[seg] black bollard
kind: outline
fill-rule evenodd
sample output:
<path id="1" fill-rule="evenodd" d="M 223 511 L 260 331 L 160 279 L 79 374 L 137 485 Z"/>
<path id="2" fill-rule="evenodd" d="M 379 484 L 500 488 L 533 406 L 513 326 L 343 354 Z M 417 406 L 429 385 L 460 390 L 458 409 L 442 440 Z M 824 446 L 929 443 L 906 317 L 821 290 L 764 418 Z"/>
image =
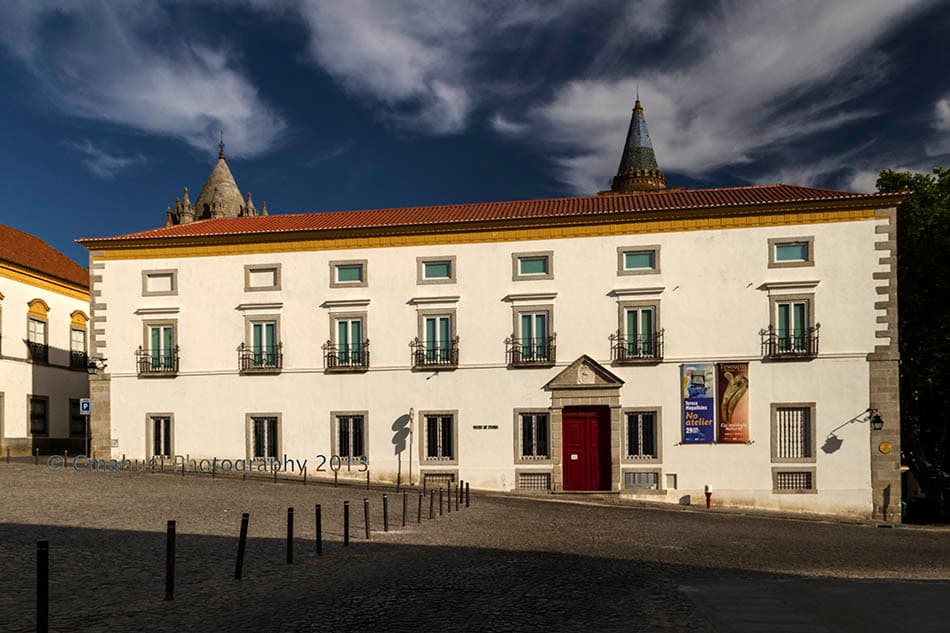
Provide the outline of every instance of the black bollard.
<path id="1" fill-rule="evenodd" d="M 470 507 L 470 493 L 469 482 L 465 482 L 465 507 L 468 508 Z"/>
<path id="2" fill-rule="evenodd" d="M 166 601 L 174 601 L 175 560 L 175 548 L 176 526 L 175 520 L 167 520 L 166 554 L 165 596 Z"/>
<path id="3" fill-rule="evenodd" d="M 384 494 L 383 497 L 383 502 L 384 524 L 384 532 L 388 532 L 388 495 Z"/>
<path id="4" fill-rule="evenodd" d="M 212 463 L 212 480 L 216 479 L 216 458 Z"/>
<path id="5" fill-rule="evenodd" d="M 10 454 L 11 452 L 9 447 L 7 447 L 6 450 L 6 463 L 9 464 L 11 460 L 10 458 Z"/>
<path id="6" fill-rule="evenodd" d="M 456 486 L 456 494 L 454 495 L 455 499 L 455 510 L 458 511 L 460 506 L 460 495 L 461 495 L 459 486 Z"/>
<path id="7" fill-rule="evenodd" d="M 435 492 L 429 494 L 429 512 L 428 517 L 431 521 L 434 517 L 434 498 Z"/>
<path id="8" fill-rule="evenodd" d="M 287 564 L 293 564 L 293 554 L 294 522 L 294 511 L 293 507 L 289 507 L 287 511 L 287 528 L 286 561 Z"/>
<path id="9" fill-rule="evenodd" d="M 349 529 L 350 522 L 349 509 L 349 501 L 344 501 L 344 540 L 343 545 L 348 547 L 350 538 Z"/>
<path id="10" fill-rule="evenodd" d="M 38 456 L 39 450 L 37 447 L 35 450 L 35 458 L 34 462 L 38 467 Z"/>
<path id="11" fill-rule="evenodd" d="M 338 471 L 334 471 L 334 479 L 333 486 L 336 487 L 337 487 L 338 479 Z"/>
<path id="12" fill-rule="evenodd" d="M 186 468 L 184 460 L 182 463 L 181 470 L 181 476 L 184 477 L 185 475 L 185 470 Z"/>
<path id="13" fill-rule="evenodd" d="M 421 523 L 422 513 L 422 509 L 423 495 L 421 492 L 418 497 L 418 504 L 417 523 Z"/>
<path id="14" fill-rule="evenodd" d="M 370 541 L 371 535 L 370 527 L 369 510 L 369 502 L 368 498 L 363 498 L 364 514 L 364 524 L 365 538 Z"/>
<path id="15" fill-rule="evenodd" d="M 370 488 L 370 473 L 368 469 L 366 472 L 366 489 L 369 490 Z"/>
<path id="16" fill-rule="evenodd" d="M 303 485 L 306 486 L 307 484 L 307 467 L 305 464 L 303 471 Z"/>
<path id="17" fill-rule="evenodd" d="M 423 495 L 427 495 L 428 494 L 427 487 L 427 482 L 425 478 L 423 476 Z"/>
<path id="18" fill-rule="evenodd" d="M 48 541 L 42 540 L 37 542 L 37 565 L 36 588 L 36 629 L 37 633 L 48 633 L 49 581 L 49 562 Z"/>
<path id="19" fill-rule="evenodd" d="M 244 558 L 246 546 L 249 517 L 249 513 L 243 513 L 242 515 L 236 565 L 235 572 L 235 579 L 239 580 L 242 578 Z"/>
<path id="20" fill-rule="evenodd" d="M 403 494 L 402 523 L 402 527 L 405 527 L 407 523 L 407 511 L 408 497 L 408 493 L 404 492 Z"/>
<path id="21" fill-rule="evenodd" d="M 316 503 L 315 510 L 315 528 L 316 550 L 317 555 L 322 555 L 323 546 L 322 539 L 322 520 L 321 505 Z"/>
<path id="22" fill-rule="evenodd" d="M 452 498 L 451 483 L 448 483 L 446 490 L 446 500 L 447 512 L 451 514 L 452 504 Z"/>

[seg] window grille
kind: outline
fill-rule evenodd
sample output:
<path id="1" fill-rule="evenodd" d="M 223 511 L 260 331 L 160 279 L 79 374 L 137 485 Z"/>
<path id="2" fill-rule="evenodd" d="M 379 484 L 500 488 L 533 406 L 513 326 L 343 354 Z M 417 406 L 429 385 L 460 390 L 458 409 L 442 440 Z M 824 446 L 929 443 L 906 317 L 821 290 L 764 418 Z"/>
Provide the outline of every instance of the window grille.
<path id="1" fill-rule="evenodd" d="M 775 473 L 775 486 L 777 490 L 789 491 L 802 490 L 813 490 L 813 473 L 809 471 L 781 471 Z"/>
<path id="2" fill-rule="evenodd" d="M 624 473 L 624 489 L 659 490 L 659 472 L 631 472 L 629 471 Z"/>
<path id="3" fill-rule="evenodd" d="M 549 426 L 547 413 L 522 413 L 521 418 L 521 458 L 527 460 L 548 459 L 550 455 L 549 444 Z"/>
<path id="4" fill-rule="evenodd" d="M 454 460 L 453 428 L 454 422 L 452 415 L 434 415 L 425 417 L 426 425 L 426 460 Z"/>
<path id="5" fill-rule="evenodd" d="M 656 412 L 627 412 L 627 457 L 631 459 L 654 459 L 658 456 L 656 432 Z"/>
<path id="6" fill-rule="evenodd" d="M 803 459 L 813 457 L 812 452 L 810 409 L 805 407 L 797 407 L 793 408 L 778 408 L 776 412 L 776 454 L 779 459 Z"/>
<path id="7" fill-rule="evenodd" d="M 436 489 L 455 482 L 455 473 L 424 473 L 424 484 L 427 489 Z"/>
<path id="8" fill-rule="evenodd" d="M 551 490 L 551 473 L 518 473 L 518 488 L 528 490 Z"/>

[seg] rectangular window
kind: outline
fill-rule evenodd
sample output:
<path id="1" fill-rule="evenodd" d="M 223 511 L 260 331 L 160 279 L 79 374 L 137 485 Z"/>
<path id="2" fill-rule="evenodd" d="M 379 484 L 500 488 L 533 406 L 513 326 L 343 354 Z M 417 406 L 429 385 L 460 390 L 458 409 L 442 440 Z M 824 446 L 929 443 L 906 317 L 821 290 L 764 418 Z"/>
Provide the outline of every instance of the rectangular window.
<path id="1" fill-rule="evenodd" d="M 69 399 L 69 434 L 72 436 L 85 436 L 86 432 L 86 417 L 80 413 L 80 401 L 77 399 Z"/>
<path id="2" fill-rule="evenodd" d="M 267 264 L 263 265 L 245 265 L 245 291 L 274 290 L 280 290 L 281 284 L 281 268 L 280 264 Z"/>
<path id="3" fill-rule="evenodd" d="M 72 328 L 70 332 L 70 351 L 75 354 L 86 354 L 86 331 L 82 329 Z"/>
<path id="4" fill-rule="evenodd" d="M 177 295 L 177 270 L 172 269 L 170 270 L 162 270 L 142 271 L 142 295 L 145 296 Z"/>
<path id="5" fill-rule="evenodd" d="M 521 459 L 550 459 L 549 437 L 550 431 L 548 413 L 521 413 L 520 417 L 521 425 Z"/>
<path id="6" fill-rule="evenodd" d="M 794 267 L 814 266 L 814 239 L 811 235 L 807 237 L 773 238 L 768 240 L 769 254 L 769 268 Z"/>
<path id="7" fill-rule="evenodd" d="M 627 455 L 628 459 L 658 459 L 657 422 L 656 412 L 637 411 L 626 413 L 626 423 Z"/>
<path id="8" fill-rule="evenodd" d="M 275 321 L 258 321 L 251 323 L 251 342 L 253 365 L 255 367 L 278 367 L 277 337 L 277 326 Z"/>
<path id="9" fill-rule="evenodd" d="M 529 279 L 553 279 L 553 251 L 547 251 L 543 252 L 512 253 L 512 264 L 513 268 L 512 277 L 513 281 Z"/>
<path id="10" fill-rule="evenodd" d="M 40 396 L 33 396 L 29 399 L 30 433 L 34 435 L 44 435 L 48 434 L 48 398 Z"/>
<path id="11" fill-rule="evenodd" d="M 627 356 L 638 357 L 653 357 L 657 355 L 656 342 L 656 308 L 652 306 L 640 306 L 636 307 L 626 308 L 624 312 L 625 316 L 624 321 L 625 351 Z"/>
<path id="12" fill-rule="evenodd" d="M 365 418 L 361 415 L 339 415 L 337 419 L 337 447 L 338 455 L 344 459 L 359 461 L 366 456 L 365 443 Z"/>
<path id="13" fill-rule="evenodd" d="M 525 490 L 551 490 L 551 473 L 545 472 L 518 472 L 518 488 Z"/>
<path id="14" fill-rule="evenodd" d="M 150 364 L 149 369 L 153 371 L 172 371 L 175 366 L 175 330 L 173 325 L 167 324 L 147 325 L 147 339 L 150 347 L 147 352 Z"/>
<path id="15" fill-rule="evenodd" d="M 253 458 L 274 459 L 278 459 L 278 419 L 275 417 L 253 417 L 251 420 L 251 450 Z"/>
<path id="16" fill-rule="evenodd" d="M 655 471 L 647 471 L 643 472 L 633 471 L 624 471 L 624 488 L 630 490 L 659 490 L 659 479 L 660 473 Z"/>
<path id="17" fill-rule="evenodd" d="M 340 260 L 340 261 L 330 261 L 330 287 L 367 287 L 367 260 Z"/>
<path id="18" fill-rule="evenodd" d="M 449 461 L 455 459 L 454 448 L 454 416 L 442 414 L 443 415 L 424 415 L 426 444 L 425 455 L 427 460 L 440 461 Z"/>
<path id="19" fill-rule="evenodd" d="M 521 312 L 519 316 L 519 336 L 521 344 L 521 359 L 525 361 L 538 361 L 547 360 L 549 356 L 549 329 L 548 325 L 549 313 L 545 312 Z"/>
<path id="20" fill-rule="evenodd" d="M 809 352 L 809 304 L 807 300 L 775 301 L 776 348 L 778 352 Z"/>
<path id="21" fill-rule="evenodd" d="M 532 257 L 528 258 L 521 258 L 519 261 L 519 273 L 522 275 L 544 275 L 548 274 L 549 265 L 549 261 L 547 257 Z"/>
<path id="22" fill-rule="evenodd" d="M 775 489 L 778 491 L 792 491 L 813 490 L 813 473 L 809 471 L 776 471 L 775 476 Z"/>
<path id="23" fill-rule="evenodd" d="M 341 318 L 336 320 L 336 340 L 338 359 L 338 364 L 344 366 L 363 365 L 364 335 L 363 320 L 359 318 Z"/>
<path id="24" fill-rule="evenodd" d="M 46 345 L 46 322 L 37 319 L 29 318 L 28 323 L 28 338 L 29 342 L 38 345 Z"/>
<path id="25" fill-rule="evenodd" d="M 812 411 L 810 407 L 780 407 L 774 409 L 774 457 L 776 461 L 795 460 L 808 460 L 814 457 L 813 452 L 813 432 L 811 415 Z"/>
<path id="26" fill-rule="evenodd" d="M 161 457 L 161 456 L 170 457 L 173 455 L 172 441 L 172 419 L 168 416 L 153 416 L 151 419 L 151 455 Z"/>
<path id="27" fill-rule="evenodd" d="M 634 275 L 641 274 L 658 273 L 660 268 L 659 263 L 660 246 L 656 245 L 650 245 L 648 246 L 626 247 L 618 247 L 618 275 Z"/>
<path id="28" fill-rule="evenodd" d="M 456 283 L 456 259 L 453 255 L 448 257 L 428 258 L 417 258 L 417 284 L 429 284 L 452 283 Z"/>
<path id="29" fill-rule="evenodd" d="M 453 332 L 451 315 L 435 315 L 423 317 L 423 333 L 426 364 L 449 364 L 452 360 L 452 352 Z"/>

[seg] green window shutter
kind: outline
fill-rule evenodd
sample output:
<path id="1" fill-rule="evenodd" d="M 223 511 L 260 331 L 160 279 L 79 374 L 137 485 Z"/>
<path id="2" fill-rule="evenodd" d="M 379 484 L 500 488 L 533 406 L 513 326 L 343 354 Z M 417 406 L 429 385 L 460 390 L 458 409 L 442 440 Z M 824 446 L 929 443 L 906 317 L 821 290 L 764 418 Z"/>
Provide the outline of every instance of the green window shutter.
<path id="1" fill-rule="evenodd" d="M 338 350 L 341 356 L 346 354 L 348 350 L 349 339 L 348 334 L 348 322 L 342 319 L 337 321 L 337 342 Z"/>
<path id="2" fill-rule="evenodd" d="M 160 362 L 161 354 L 161 328 L 157 327 L 150 327 L 150 340 L 151 348 L 149 351 L 153 367 L 158 367 Z"/>
<path id="3" fill-rule="evenodd" d="M 521 339 L 531 339 L 533 336 L 532 317 L 531 315 L 523 314 L 521 317 Z"/>
<path id="4" fill-rule="evenodd" d="M 276 352 L 276 323 L 265 323 L 265 340 L 266 350 L 272 359 Z"/>
<path id="5" fill-rule="evenodd" d="M 448 362 L 451 333 L 451 322 L 449 317 L 440 317 L 439 322 L 439 346 L 441 351 L 440 360 L 444 362 Z"/>
<path id="6" fill-rule="evenodd" d="M 655 268 L 655 255 L 654 251 L 633 251 L 624 253 L 624 268 L 628 270 L 645 269 L 651 269 Z"/>
<path id="7" fill-rule="evenodd" d="M 354 320 L 350 322 L 351 333 L 351 343 L 353 352 L 358 354 L 362 349 L 363 336 L 362 333 L 362 322 L 358 320 Z"/>
<path id="8" fill-rule="evenodd" d="M 163 328 L 163 340 L 162 355 L 163 353 L 166 368 L 171 368 L 173 355 L 174 342 L 173 337 L 174 333 L 172 327 L 167 326 Z"/>
<path id="9" fill-rule="evenodd" d="M 527 257 L 519 259 L 519 275 L 544 275 L 548 273 L 548 257 Z"/>
<path id="10" fill-rule="evenodd" d="M 803 335 L 806 327 L 806 303 L 794 303 L 794 331 L 795 335 Z"/>
<path id="11" fill-rule="evenodd" d="M 649 355 L 653 355 L 654 321 L 654 312 L 652 308 L 640 309 L 641 322 L 640 337 L 641 347 L 644 354 Z"/>
<path id="12" fill-rule="evenodd" d="M 262 351 L 263 341 L 263 324 L 255 323 L 252 326 L 252 345 L 254 353 L 258 354 Z"/>

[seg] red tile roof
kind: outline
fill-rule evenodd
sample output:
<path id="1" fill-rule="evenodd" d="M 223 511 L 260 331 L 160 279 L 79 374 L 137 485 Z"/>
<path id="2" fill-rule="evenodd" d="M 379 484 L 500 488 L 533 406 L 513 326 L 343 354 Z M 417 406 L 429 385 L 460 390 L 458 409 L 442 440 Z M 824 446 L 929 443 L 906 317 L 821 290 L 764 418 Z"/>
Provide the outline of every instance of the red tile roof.
<path id="1" fill-rule="evenodd" d="M 597 215 L 617 213 L 636 213 L 724 207 L 743 207 L 773 204 L 833 201 L 850 201 L 886 197 L 893 198 L 895 194 L 863 194 L 779 184 L 697 190 L 670 190 L 619 195 L 442 205 L 435 206 L 295 214 L 280 214 L 263 217 L 245 217 L 212 219 L 110 237 L 82 239 L 78 242 L 96 242 L 112 240 L 142 240 L 163 238 L 319 231 L 462 223 Z"/>
<path id="2" fill-rule="evenodd" d="M 0 223 L 0 260 L 50 276 L 88 289 L 89 285 L 88 271 L 42 240 L 37 237 Z"/>

